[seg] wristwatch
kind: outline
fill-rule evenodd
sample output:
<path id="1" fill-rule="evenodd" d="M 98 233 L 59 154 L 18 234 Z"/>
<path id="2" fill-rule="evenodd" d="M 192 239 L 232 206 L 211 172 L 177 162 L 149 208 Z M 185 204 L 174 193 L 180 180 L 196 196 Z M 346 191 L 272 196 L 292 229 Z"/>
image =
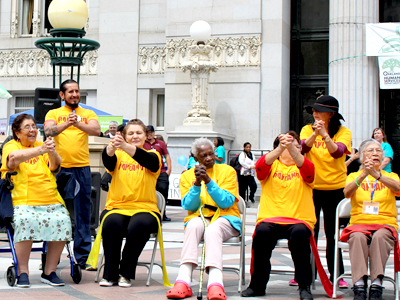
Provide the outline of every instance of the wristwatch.
<path id="1" fill-rule="evenodd" d="M 322 139 L 326 142 L 324 143 L 326 143 L 330 141 L 331 140 L 328 134 L 325 138 Z"/>

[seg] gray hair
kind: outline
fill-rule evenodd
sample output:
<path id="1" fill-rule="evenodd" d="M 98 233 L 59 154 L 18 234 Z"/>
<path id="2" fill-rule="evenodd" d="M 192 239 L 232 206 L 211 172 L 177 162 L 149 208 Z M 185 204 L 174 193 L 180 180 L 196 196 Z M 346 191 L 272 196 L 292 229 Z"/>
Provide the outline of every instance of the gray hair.
<path id="1" fill-rule="evenodd" d="M 203 137 L 197 139 L 193 142 L 191 150 L 194 157 L 197 158 L 198 153 L 198 149 L 202 146 L 204 145 L 208 145 L 211 146 L 212 150 L 214 147 L 213 143 L 208 139 Z"/>
<path id="2" fill-rule="evenodd" d="M 118 122 L 116 121 L 110 121 L 109 126 L 114 125 L 118 126 Z"/>
<path id="3" fill-rule="evenodd" d="M 364 154 L 363 153 L 366 149 L 368 147 L 372 144 L 376 144 L 380 146 L 379 147 L 383 152 L 383 149 L 380 143 L 376 140 L 372 138 L 365 140 L 361 143 L 359 149 L 360 155 L 360 159 L 363 163 L 364 158 Z"/>

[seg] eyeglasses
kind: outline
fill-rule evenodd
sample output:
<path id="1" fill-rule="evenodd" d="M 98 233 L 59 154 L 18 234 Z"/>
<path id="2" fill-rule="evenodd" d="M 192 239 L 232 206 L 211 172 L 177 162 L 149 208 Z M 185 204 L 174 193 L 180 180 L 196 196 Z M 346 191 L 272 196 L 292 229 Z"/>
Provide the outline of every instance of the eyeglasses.
<path id="1" fill-rule="evenodd" d="M 363 152 L 365 152 L 369 154 L 371 154 L 375 152 L 378 154 L 382 154 L 383 152 L 383 150 L 379 148 L 375 149 L 376 148 L 370 148 L 372 149 L 368 149 Z"/>
<path id="2" fill-rule="evenodd" d="M 301 151 L 302 150 L 302 146 L 300 145 L 298 145 L 295 147 Z"/>
<path id="3" fill-rule="evenodd" d="M 23 128 L 21 129 L 27 131 L 33 130 L 37 130 L 38 129 L 36 125 L 30 126 L 28 125 Z"/>

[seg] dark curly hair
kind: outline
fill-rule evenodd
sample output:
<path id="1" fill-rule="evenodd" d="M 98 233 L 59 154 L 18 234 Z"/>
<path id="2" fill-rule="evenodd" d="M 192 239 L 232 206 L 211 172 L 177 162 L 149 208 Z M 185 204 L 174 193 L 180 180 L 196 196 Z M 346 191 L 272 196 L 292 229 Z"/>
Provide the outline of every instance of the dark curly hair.
<path id="1" fill-rule="evenodd" d="M 14 120 L 12 124 L 13 139 L 17 141 L 18 141 L 18 138 L 16 134 L 18 132 L 21 130 L 21 126 L 22 122 L 28 119 L 28 120 L 32 120 L 35 124 L 36 126 L 36 121 L 32 115 L 28 114 L 19 114 Z"/>

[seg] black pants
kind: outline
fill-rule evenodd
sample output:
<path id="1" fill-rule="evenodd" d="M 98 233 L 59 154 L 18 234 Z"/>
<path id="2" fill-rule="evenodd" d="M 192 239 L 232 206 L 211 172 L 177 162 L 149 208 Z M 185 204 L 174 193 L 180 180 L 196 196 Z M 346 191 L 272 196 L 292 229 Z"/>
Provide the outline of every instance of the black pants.
<path id="1" fill-rule="evenodd" d="M 102 234 L 105 259 L 104 273 L 103 278 L 110 280 L 118 280 L 119 274 L 129 279 L 135 279 L 135 275 L 138 259 L 146 243 L 150 239 L 150 234 L 158 232 L 158 224 L 156 219 L 149 213 L 137 213 L 131 217 L 115 213 L 107 216 L 103 224 L 103 229 Z M 126 237 L 126 241 L 123 251 L 121 260 L 121 252 L 122 242 L 124 237 Z M 101 220 L 108 211 L 104 210 L 101 215 Z"/>
<path id="2" fill-rule="evenodd" d="M 169 182 L 169 177 L 167 173 L 165 172 L 162 173 L 161 172 L 157 180 L 156 186 L 156 190 L 159 191 L 164 197 L 166 203 L 168 198 Z M 166 205 L 164 208 L 164 216 L 166 216 Z"/>
<path id="3" fill-rule="evenodd" d="M 314 236 L 317 244 L 320 225 L 320 212 L 322 208 L 324 216 L 324 227 L 326 239 L 326 256 L 328 268 L 330 275 L 330 280 L 332 281 L 334 273 L 334 253 L 335 241 L 334 236 L 335 232 L 335 228 L 336 208 L 339 202 L 344 199 L 343 189 L 336 190 L 325 191 L 321 190 L 313 190 L 313 196 L 317 221 L 314 231 Z M 340 275 L 344 273 L 344 269 L 342 256 L 341 249 L 339 252 L 339 267 L 338 274 Z"/>
<path id="4" fill-rule="evenodd" d="M 303 224 L 284 225 L 271 223 L 262 223 L 257 226 L 252 245 L 252 258 L 253 270 L 249 287 L 257 291 L 264 291 L 269 280 L 271 269 L 271 265 L 270 260 L 272 252 L 276 245 L 278 239 L 288 239 L 288 244 L 294 264 L 295 270 L 295 279 L 299 284 L 301 286 L 309 286 L 312 281 L 312 273 L 310 259 L 311 250 L 310 245 L 310 239 L 311 233 L 307 226 Z"/>
<path id="5" fill-rule="evenodd" d="M 253 176 L 246 176 L 240 175 L 238 176 L 239 188 L 239 194 L 245 201 L 246 199 L 245 195 L 247 190 L 249 186 L 250 188 L 249 200 L 254 200 L 254 196 L 256 192 L 257 188 L 257 185 L 255 181 Z"/>

